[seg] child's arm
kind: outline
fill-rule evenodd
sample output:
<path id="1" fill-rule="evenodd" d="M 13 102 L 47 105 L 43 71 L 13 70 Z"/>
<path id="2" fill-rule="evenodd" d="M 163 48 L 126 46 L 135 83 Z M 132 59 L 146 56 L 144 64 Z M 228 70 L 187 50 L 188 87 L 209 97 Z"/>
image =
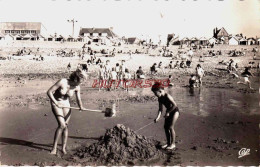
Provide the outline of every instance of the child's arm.
<path id="1" fill-rule="evenodd" d="M 85 108 L 83 106 L 80 94 L 80 88 L 78 85 L 78 88 L 76 90 L 76 97 L 78 105 L 80 109 L 80 110 L 84 110 Z"/>
<path id="2" fill-rule="evenodd" d="M 158 114 L 155 120 L 154 121 L 155 123 L 158 122 L 159 119 L 161 115 L 163 108 L 162 104 L 163 103 L 159 102 L 159 107 Z"/>
<path id="3" fill-rule="evenodd" d="M 177 106 L 177 105 L 172 96 L 168 94 L 167 95 L 167 96 L 172 103 L 174 108 L 172 109 L 175 110 Z M 166 112 L 167 114 L 167 111 Z"/>

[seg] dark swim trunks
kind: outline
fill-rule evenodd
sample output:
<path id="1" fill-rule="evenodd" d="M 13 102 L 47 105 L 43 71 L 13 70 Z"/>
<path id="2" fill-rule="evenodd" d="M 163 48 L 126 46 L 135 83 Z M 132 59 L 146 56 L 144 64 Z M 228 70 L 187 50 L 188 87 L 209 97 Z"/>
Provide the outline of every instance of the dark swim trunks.
<path id="1" fill-rule="evenodd" d="M 173 119 L 176 112 L 179 112 L 180 114 L 178 107 L 175 108 L 175 109 L 169 112 L 169 116 L 165 118 L 164 128 L 168 128 L 167 129 L 171 127 L 173 123 Z"/>

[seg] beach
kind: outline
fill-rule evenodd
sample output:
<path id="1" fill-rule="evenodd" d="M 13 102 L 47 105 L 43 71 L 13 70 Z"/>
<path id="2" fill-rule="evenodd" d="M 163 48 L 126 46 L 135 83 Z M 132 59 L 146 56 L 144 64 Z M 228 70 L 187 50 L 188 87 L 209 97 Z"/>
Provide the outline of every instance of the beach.
<path id="1" fill-rule="evenodd" d="M 103 62 L 110 60 L 111 67 L 125 59 L 127 68 L 133 76 L 140 65 L 146 74 L 146 79 L 167 79 L 169 75 L 173 76 L 172 82 L 174 85 L 165 89 L 168 93 L 172 95 L 180 110 L 180 116 L 176 124 L 177 144 L 177 151 L 163 151 L 164 156 L 154 161 L 135 162 L 134 165 L 215 165 L 255 166 L 259 164 L 259 72 L 256 66 L 259 60 L 253 60 L 252 48 L 260 46 L 237 46 L 217 45 L 213 48 L 205 48 L 194 52 L 191 68 L 175 69 L 164 69 L 164 73 L 159 71 L 157 75 L 150 75 L 149 70 L 152 65 L 161 61 L 163 66 L 167 66 L 171 60 L 175 62 L 182 58 L 164 57 L 145 53 L 128 55 L 127 50 L 143 49 L 139 45 L 123 45 L 114 48 L 124 51 L 112 57 L 107 57 L 101 54 L 96 54 Z M 83 60 L 79 57 L 63 57 L 55 55 L 56 49 L 81 50 L 82 44 L 61 44 L 57 43 L 44 46 L 40 43 L 35 42 L 32 50 L 40 49 L 40 53 L 44 57 L 44 61 L 37 61 L 29 56 L 16 57 L 11 60 L 0 60 L 0 97 L 1 101 L 0 116 L 0 145 L 1 155 L 0 160 L 2 165 L 56 165 L 71 165 L 75 166 L 82 165 L 102 165 L 101 161 L 91 162 L 83 159 L 77 160 L 74 153 L 80 148 L 98 141 L 107 130 L 120 123 L 131 129 L 136 130 L 152 122 L 156 116 L 158 109 L 158 101 L 149 88 L 130 88 L 128 92 L 122 89 L 108 91 L 104 88 L 100 91 L 92 87 L 94 81 L 98 76 L 98 65 L 90 65 L 87 79 L 81 86 L 81 94 L 83 103 L 86 108 L 99 109 L 104 109 L 111 106 L 111 100 L 116 101 L 117 116 L 107 119 L 103 114 L 84 111 L 73 110 L 69 125 L 68 154 L 64 155 L 59 151 L 57 156 L 49 154 L 52 146 L 53 138 L 57 123 L 51 110 L 50 101 L 46 93 L 49 88 L 61 78 L 68 78 L 71 71 L 75 71 L 79 64 L 86 63 L 87 58 Z M 165 138 L 163 127 L 163 119 L 154 125 L 154 123 L 136 133 L 163 143 Z M 188 88 L 190 75 L 195 73 L 195 66 L 200 63 L 205 71 L 202 88 Z M 236 84 L 243 78 L 239 75 L 250 62 L 255 62 L 251 71 L 255 76 L 250 78 L 253 90 L 244 85 Z M 0 47 L 0 56 L 6 56 L 24 47 L 32 46 L 17 43 Z M 235 77 L 226 71 L 228 65 L 220 64 L 221 61 L 228 62 L 232 58 L 238 65 L 237 73 L 239 77 Z M 247 55 L 234 57 L 228 54 L 230 50 L 242 50 Z M 240 158 L 238 153 L 243 148 L 250 149 L 250 154 Z M 223 55 L 210 56 L 206 54 L 210 50 L 221 51 Z M 187 49 L 180 49 L 175 45 L 168 48 L 173 51 L 174 55 L 179 51 Z M 71 106 L 77 106 L 75 97 L 71 99 Z M 99 50 L 102 46 L 90 45 L 93 49 Z M 199 56 L 203 56 L 204 62 L 199 62 Z M 70 62 L 71 70 L 66 69 Z M 128 164 L 114 164 L 118 165 L 130 165 Z"/>

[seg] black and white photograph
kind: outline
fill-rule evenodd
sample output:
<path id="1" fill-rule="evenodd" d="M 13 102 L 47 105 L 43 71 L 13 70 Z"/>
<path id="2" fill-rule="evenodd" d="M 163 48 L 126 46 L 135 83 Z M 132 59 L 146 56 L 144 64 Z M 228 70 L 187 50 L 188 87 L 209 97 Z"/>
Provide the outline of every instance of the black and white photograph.
<path id="1" fill-rule="evenodd" d="M 0 166 L 259 166 L 260 132 L 259 113 L 260 39 L 260 0 L 0 0 Z"/>

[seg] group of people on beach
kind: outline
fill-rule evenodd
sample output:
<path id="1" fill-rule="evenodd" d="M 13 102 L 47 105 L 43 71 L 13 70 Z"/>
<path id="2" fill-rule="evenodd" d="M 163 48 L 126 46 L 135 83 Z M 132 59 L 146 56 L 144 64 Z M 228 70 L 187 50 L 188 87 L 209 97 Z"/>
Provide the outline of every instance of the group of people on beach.
<path id="1" fill-rule="evenodd" d="M 55 133 L 53 147 L 50 154 L 57 154 L 57 147 L 60 137 L 62 137 L 62 152 L 66 155 L 66 147 L 68 135 L 68 124 L 71 116 L 70 99 L 75 93 L 76 95 L 77 102 L 80 110 L 85 110 L 81 98 L 80 85 L 83 81 L 87 79 L 86 70 L 79 68 L 76 71 L 72 72 L 68 79 L 64 78 L 55 83 L 47 92 L 47 94 L 50 98 L 52 111 L 56 118 L 58 123 L 58 126 Z M 152 86 L 151 90 L 158 99 L 159 108 L 158 113 L 154 121 L 156 124 L 159 121 L 163 110 L 163 106 L 165 106 L 166 110 L 164 117 L 165 118 L 164 127 L 166 138 L 167 143 L 160 147 L 164 149 L 171 150 L 176 148 L 175 141 L 176 134 L 175 133 L 174 127 L 179 117 L 180 113 L 178 106 L 171 95 L 167 93 L 164 89 L 164 85 L 159 82 L 155 82 Z M 131 74 L 125 64 L 125 60 L 121 60 L 121 64 L 117 63 L 114 67 L 111 66 L 109 59 L 104 64 L 100 62 L 98 72 L 98 77 L 99 81 L 110 81 L 121 80 L 126 81 L 132 78 Z M 204 69 L 202 68 L 201 64 L 197 64 L 195 69 L 196 73 L 191 75 L 189 81 L 189 88 L 202 87 L 202 80 L 205 73 Z M 243 79 L 244 77 L 244 82 L 238 82 L 238 84 L 246 84 L 251 88 L 249 77 L 254 75 L 250 72 L 250 68 L 245 68 L 245 70 L 242 74 Z M 137 79 L 145 79 L 145 74 L 141 66 L 140 66 L 136 72 L 134 78 Z M 233 60 L 231 59 L 228 65 L 228 71 L 236 71 L 237 67 Z M 162 62 L 159 62 L 158 67 L 156 63 L 154 63 L 150 70 L 154 72 L 162 68 Z M 169 67 L 174 68 L 176 67 L 171 60 Z M 169 83 L 171 83 L 172 75 L 169 75 Z"/>

